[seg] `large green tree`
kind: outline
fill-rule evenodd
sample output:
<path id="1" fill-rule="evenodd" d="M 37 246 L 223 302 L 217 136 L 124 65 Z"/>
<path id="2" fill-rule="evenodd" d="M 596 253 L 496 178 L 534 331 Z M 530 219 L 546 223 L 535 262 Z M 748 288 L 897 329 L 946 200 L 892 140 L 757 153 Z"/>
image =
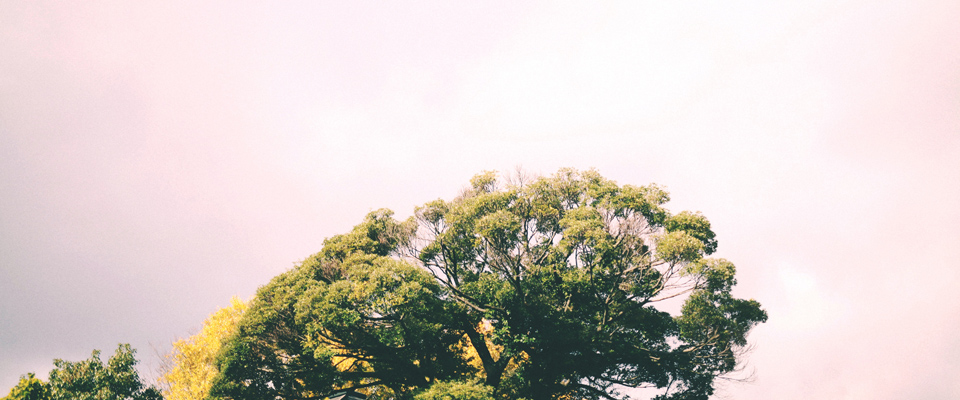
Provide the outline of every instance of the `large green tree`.
<path id="1" fill-rule="evenodd" d="M 708 258 L 718 244 L 706 218 L 693 212 L 669 213 L 664 207 L 669 195 L 658 186 L 619 185 L 593 171 L 562 170 L 553 176 L 526 180 L 521 175 L 503 184 L 494 173 L 478 174 L 460 196 L 450 201 L 438 200 L 422 205 L 408 221 L 396 221 L 389 210 L 374 211 L 350 232 L 326 240 L 321 251 L 262 287 L 219 356 L 219 372 L 211 393 L 217 397 L 236 399 L 321 399 L 335 391 L 353 388 L 375 399 L 445 398 L 624 399 L 623 388 L 654 387 L 662 389 L 661 399 L 705 399 L 712 393 L 715 379 L 736 369 L 750 329 L 767 318 L 757 301 L 732 297 L 736 269 L 730 261 Z M 675 316 L 662 308 L 666 300 L 683 301 Z"/>

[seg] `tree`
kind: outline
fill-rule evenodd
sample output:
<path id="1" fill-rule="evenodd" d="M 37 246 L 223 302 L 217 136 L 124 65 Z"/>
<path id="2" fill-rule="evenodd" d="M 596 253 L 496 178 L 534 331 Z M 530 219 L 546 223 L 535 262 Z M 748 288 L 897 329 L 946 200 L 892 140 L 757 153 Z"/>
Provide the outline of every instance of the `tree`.
<path id="1" fill-rule="evenodd" d="M 5 399 L 14 400 L 159 400 L 163 398 L 156 388 L 145 386 L 135 368 L 136 363 L 135 352 L 129 344 L 121 344 L 105 365 L 102 361 L 99 350 L 94 350 L 89 360 L 70 362 L 59 359 L 54 360 L 55 367 L 50 373 L 48 381 L 45 383 L 38 379 L 31 373 L 21 378 L 20 382 Z"/>
<path id="2" fill-rule="evenodd" d="M 618 399 L 623 388 L 654 387 L 664 390 L 658 399 L 706 399 L 713 391 L 714 379 L 735 370 L 750 328 L 768 318 L 757 301 L 734 298 L 730 293 L 735 283 L 735 266 L 726 260 L 707 258 L 718 246 L 709 222 L 700 213 L 666 211 L 667 193 L 657 186 L 620 186 L 592 171 L 566 170 L 530 181 L 520 177 L 504 184 L 491 171 L 472 178 L 470 187 L 452 201 L 436 200 L 417 208 L 414 216 L 404 222 L 394 220 L 389 209 L 372 212 L 349 233 L 325 239 L 322 250 L 260 289 L 234 335 L 222 348 L 212 395 L 231 399 L 321 399 L 338 390 L 361 390 L 373 399 L 491 398 L 512 399 Z M 673 315 L 659 308 L 668 299 L 684 300 L 680 315 Z"/>
<path id="3" fill-rule="evenodd" d="M 164 398 L 168 400 L 201 400 L 207 397 L 214 378 L 218 372 L 214 363 L 216 356 L 220 349 L 222 341 L 233 334 L 240 319 L 247 307 L 246 303 L 235 297 L 233 297 L 230 306 L 220 309 L 211 315 L 204 323 L 200 332 L 186 340 L 179 340 L 173 343 L 173 350 L 167 357 L 170 367 L 159 380 L 163 389 Z"/>
<path id="4" fill-rule="evenodd" d="M 40 379 L 36 378 L 34 373 L 29 373 L 20 377 L 20 380 L 16 386 L 12 388 L 9 394 L 1 400 L 44 400 L 49 399 L 49 388 Z"/>

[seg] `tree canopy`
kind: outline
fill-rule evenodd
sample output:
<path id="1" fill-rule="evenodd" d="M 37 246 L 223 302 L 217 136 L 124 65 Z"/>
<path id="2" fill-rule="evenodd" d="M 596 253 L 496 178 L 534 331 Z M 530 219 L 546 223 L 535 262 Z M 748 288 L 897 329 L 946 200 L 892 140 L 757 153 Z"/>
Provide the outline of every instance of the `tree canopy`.
<path id="1" fill-rule="evenodd" d="M 121 344 L 116 351 L 108 360 L 105 365 L 101 359 L 99 350 L 94 350 L 89 359 L 76 362 L 65 361 L 60 359 L 54 360 L 54 369 L 50 372 L 48 382 L 43 382 L 30 373 L 22 377 L 20 381 L 3 400 L 162 400 L 160 390 L 143 383 L 136 369 L 135 350 L 128 344 Z"/>
<path id="2" fill-rule="evenodd" d="M 732 262 L 708 257 L 718 246 L 709 222 L 700 212 L 667 212 L 668 193 L 658 186 L 619 185 L 595 172 L 565 169 L 552 176 L 530 179 L 519 176 L 505 182 L 489 171 L 473 178 L 469 187 L 453 200 L 435 200 L 417 208 L 412 218 L 399 222 L 388 209 L 373 212 L 349 232 L 326 239 L 321 250 L 261 288 L 219 354 L 211 396 L 230 399 L 319 399 L 341 390 L 357 390 L 372 399 L 620 399 L 625 388 L 653 387 L 662 389 L 659 399 L 705 399 L 712 393 L 715 379 L 736 369 L 750 329 L 768 318 L 757 301 L 734 298 L 730 293 L 737 280 Z M 681 311 L 674 316 L 662 308 L 666 299 L 683 300 Z"/>

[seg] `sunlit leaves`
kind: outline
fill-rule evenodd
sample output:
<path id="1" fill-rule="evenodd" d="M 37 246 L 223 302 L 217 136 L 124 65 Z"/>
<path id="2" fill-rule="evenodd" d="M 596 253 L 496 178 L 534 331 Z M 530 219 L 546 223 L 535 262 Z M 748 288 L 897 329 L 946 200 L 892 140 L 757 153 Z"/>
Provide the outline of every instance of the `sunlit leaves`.
<path id="1" fill-rule="evenodd" d="M 704 246 L 702 242 L 693 236 L 683 231 L 675 231 L 662 234 L 655 237 L 657 257 L 665 261 L 674 263 L 683 262 L 690 262 L 695 261 L 701 258 Z"/>
<path id="2" fill-rule="evenodd" d="M 497 178 L 497 171 L 485 171 L 473 177 L 470 181 L 472 189 L 479 193 L 488 193 L 496 190 Z"/>
<path id="3" fill-rule="evenodd" d="M 49 389 L 46 384 L 39 379 L 35 377 L 34 373 L 29 373 L 20 377 L 20 379 L 16 386 L 12 388 L 8 395 L 1 400 L 44 400 L 49 399 Z"/>
<path id="4" fill-rule="evenodd" d="M 701 287 L 711 292 L 729 292 L 736 283 L 735 275 L 736 271 L 734 264 L 724 259 L 703 259 L 693 263 L 689 264 L 684 272 L 689 275 L 698 276 L 702 282 Z"/>
<path id="5" fill-rule="evenodd" d="M 709 221 L 702 215 L 699 212 L 695 213 L 684 211 L 667 219 L 664 224 L 665 229 L 669 232 L 684 232 L 700 241 L 703 245 L 703 252 L 708 255 L 716 251 L 717 245 L 714 232 L 712 232 Z"/>
<path id="6" fill-rule="evenodd" d="M 493 388 L 476 382 L 453 381 L 451 382 L 438 382 L 432 385 L 425 391 L 415 396 L 413 400 L 495 400 Z"/>
<path id="7" fill-rule="evenodd" d="M 230 305 L 215 312 L 205 321 L 200 332 L 188 339 L 179 340 L 173 343 L 172 353 L 168 356 L 171 367 L 161 378 L 161 384 L 166 387 L 163 393 L 166 400 L 201 400 L 207 397 L 214 378 L 218 372 L 214 362 L 221 347 L 221 343 L 236 331 L 236 327 L 248 304 L 233 297 Z"/>
<path id="8" fill-rule="evenodd" d="M 493 243 L 495 247 L 507 249 L 512 248 L 517 241 L 519 232 L 521 227 L 521 221 L 513 214 L 503 210 L 499 210 L 485 215 L 478 220 L 476 226 L 476 232 L 487 241 Z"/>

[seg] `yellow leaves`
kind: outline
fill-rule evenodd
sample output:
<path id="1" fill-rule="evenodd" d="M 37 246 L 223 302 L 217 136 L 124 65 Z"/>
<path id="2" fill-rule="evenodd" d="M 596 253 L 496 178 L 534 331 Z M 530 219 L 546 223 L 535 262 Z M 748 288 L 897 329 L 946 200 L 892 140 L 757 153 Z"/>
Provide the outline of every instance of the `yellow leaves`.
<path id="1" fill-rule="evenodd" d="M 470 338 L 465 334 L 457 345 L 464 360 L 472 367 L 479 371 L 478 377 L 483 377 L 484 366 Z M 504 348 L 500 345 L 495 344 L 492 340 L 492 336 L 494 329 L 492 322 L 483 318 L 477 326 L 477 332 L 481 334 L 485 340 L 486 346 L 494 362 L 499 362 Z M 512 357 L 507 364 L 504 370 L 507 374 L 513 371 L 530 358 L 525 352 L 520 352 L 519 355 Z"/>
<path id="2" fill-rule="evenodd" d="M 361 361 L 357 360 L 356 358 L 343 356 L 335 356 L 331 358 L 335 367 L 340 371 L 363 370 L 367 369 L 368 363 Z"/>
<path id="3" fill-rule="evenodd" d="M 482 362 L 468 335 L 464 334 L 461 340 L 457 345 L 460 349 L 464 359 L 468 365 L 480 371 L 484 370 Z M 498 359 L 504 347 L 497 345 L 492 342 L 491 337 L 493 330 L 492 322 L 484 318 L 477 326 L 477 330 L 484 338 L 488 350 L 491 356 L 496 361 Z"/>
<path id="4" fill-rule="evenodd" d="M 355 371 L 370 371 L 369 362 L 358 360 L 356 357 L 347 355 L 336 355 L 331 358 L 332 363 L 336 369 L 342 372 Z M 344 349 L 336 349 L 343 353 Z"/>
<path id="5" fill-rule="evenodd" d="M 190 338 L 179 340 L 173 343 L 173 350 L 167 357 L 172 366 L 169 371 L 160 378 L 161 384 L 166 388 L 163 393 L 165 400 L 202 400 L 207 396 L 214 378 L 218 372 L 214 364 L 215 358 L 221 346 L 222 341 L 231 335 L 235 330 L 248 304 L 235 297 L 231 301 L 231 305 L 215 312 L 206 320 L 200 332 Z"/>

